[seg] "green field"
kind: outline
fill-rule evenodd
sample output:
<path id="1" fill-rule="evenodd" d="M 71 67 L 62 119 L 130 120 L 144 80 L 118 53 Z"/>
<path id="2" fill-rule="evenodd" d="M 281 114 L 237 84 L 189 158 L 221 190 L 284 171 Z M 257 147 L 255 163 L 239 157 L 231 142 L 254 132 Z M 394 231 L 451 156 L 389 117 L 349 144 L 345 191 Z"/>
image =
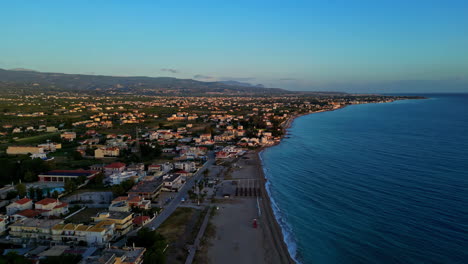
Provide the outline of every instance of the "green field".
<path id="1" fill-rule="evenodd" d="M 56 133 L 50 133 L 42 134 L 34 136 L 17 139 L 16 142 L 23 144 L 35 144 L 46 143 L 46 140 L 55 138 L 61 134 L 58 132 L 54 132 Z"/>

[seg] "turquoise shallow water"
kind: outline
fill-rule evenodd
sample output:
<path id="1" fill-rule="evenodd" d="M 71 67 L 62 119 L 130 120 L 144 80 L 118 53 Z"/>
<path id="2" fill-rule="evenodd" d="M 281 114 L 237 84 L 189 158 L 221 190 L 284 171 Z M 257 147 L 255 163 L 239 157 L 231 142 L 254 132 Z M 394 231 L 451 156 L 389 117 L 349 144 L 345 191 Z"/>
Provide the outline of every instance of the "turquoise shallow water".
<path id="1" fill-rule="evenodd" d="M 426 100 L 406 100 L 383 104 L 354 105 L 336 111 L 312 114 L 296 119 L 289 131 L 289 135 L 278 145 L 264 151 L 261 155 L 268 180 L 268 189 L 272 197 L 277 216 L 285 234 L 290 250 L 300 263 L 468 263 L 468 95 L 455 95 L 433 94 Z"/>

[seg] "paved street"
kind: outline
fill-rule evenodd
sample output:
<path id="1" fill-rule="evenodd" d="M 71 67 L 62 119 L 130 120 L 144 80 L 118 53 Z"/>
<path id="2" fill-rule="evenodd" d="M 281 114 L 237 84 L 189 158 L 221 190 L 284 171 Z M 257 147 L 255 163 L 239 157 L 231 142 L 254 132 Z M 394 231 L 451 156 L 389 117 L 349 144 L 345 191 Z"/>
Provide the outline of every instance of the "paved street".
<path id="1" fill-rule="evenodd" d="M 214 157 L 212 157 L 212 153 L 210 153 L 210 157 L 203 167 L 198 170 L 196 174 L 187 181 L 181 190 L 177 193 L 175 197 L 155 219 L 146 225 L 146 227 L 151 228 L 156 228 L 160 226 L 175 210 L 180 204 L 182 198 L 187 196 L 189 190 L 194 186 L 195 182 L 201 178 L 203 173 L 210 165 L 214 164 Z"/>
<path id="2" fill-rule="evenodd" d="M 214 153 L 210 151 L 208 155 L 208 159 L 204 166 L 199 169 L 184 185 L 182 189 L 177 193 L 172 201 L 168 205 L 164 207 L 164 209 L 161 213 L 145 226 L 146 227 L 151 229 L 155 229 L 159 227 L 176 209 L 180 204 L 182 198 L 187 196 L 188 192 L 195 184 L 197 180 L 201 179 L 203 172 L 215 162 Z M 135 229 L 127 234 L 125 237 L 115 243 L 114 242 L 114 246 L 123 246 L 126 242 L 126 238 L 129 236 L 135 235 L 139 229 Z"/>

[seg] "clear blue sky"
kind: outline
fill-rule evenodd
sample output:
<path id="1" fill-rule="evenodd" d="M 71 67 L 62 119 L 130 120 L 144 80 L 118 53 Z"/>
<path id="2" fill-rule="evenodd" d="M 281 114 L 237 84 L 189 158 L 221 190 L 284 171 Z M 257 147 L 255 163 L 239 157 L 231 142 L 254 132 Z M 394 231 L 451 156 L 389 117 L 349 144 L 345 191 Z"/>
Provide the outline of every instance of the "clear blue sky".
<path id="1" fill-rule="evenodd" d="M 181 78 L 197 78 L 201 80 L 238 80 L 297 90 L 338 90 L 368 89 L 371 83 L 378 92 L 380 83 L 410 80 L 468 83 L 468 1 L 442 0 L 415 0 L 271 1 L 202 1 L 142 1 L 81 1 L 26 1 L 2 1 L 0 12 L 0 68 L 27 68 L 41 71 L 119 75 L 169 76 Z M 436 85 L 427 91 L 445 90 Z"/>

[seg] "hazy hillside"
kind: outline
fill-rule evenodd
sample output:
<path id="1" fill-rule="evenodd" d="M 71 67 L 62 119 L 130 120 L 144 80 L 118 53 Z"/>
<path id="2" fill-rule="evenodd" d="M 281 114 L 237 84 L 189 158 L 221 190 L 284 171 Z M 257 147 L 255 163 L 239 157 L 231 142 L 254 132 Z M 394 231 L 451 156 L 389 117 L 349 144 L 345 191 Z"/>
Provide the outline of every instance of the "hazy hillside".
<path id="1" fill-rule="evenodd" d="M 232 94 L 273 94 L 290 93 L 290 91 L 276 88 L 266 88 L 258 86 L 249 86 L 223 83 L 219 82 L 205 82 L 188 79 L 180 79 L 168 77 L 146 77 L 142 76 L 126 77 L 95 75 L 52 73 L 37 72 L 24 69 L 6 70 L 0 69 L 0 89 L 9 89 L 13 88 L 30 89 L 74 90 L 103 91 L 152 93 L 161 94 L 179 94 L 184 93 L 207 94 L 215 94 L 219 93 Z"/>
<path id="2" fill-rule="evenodd" d="M 230 80 L 228 81 L 220 81 L 220 83 L 231 85 L 237 86 L 254 87 L 259 87 L 263 88 L 266 87 L 262 84 L 256 84 L 256 85 L 249 83 L 245 82 L 242 82 Z"/>

